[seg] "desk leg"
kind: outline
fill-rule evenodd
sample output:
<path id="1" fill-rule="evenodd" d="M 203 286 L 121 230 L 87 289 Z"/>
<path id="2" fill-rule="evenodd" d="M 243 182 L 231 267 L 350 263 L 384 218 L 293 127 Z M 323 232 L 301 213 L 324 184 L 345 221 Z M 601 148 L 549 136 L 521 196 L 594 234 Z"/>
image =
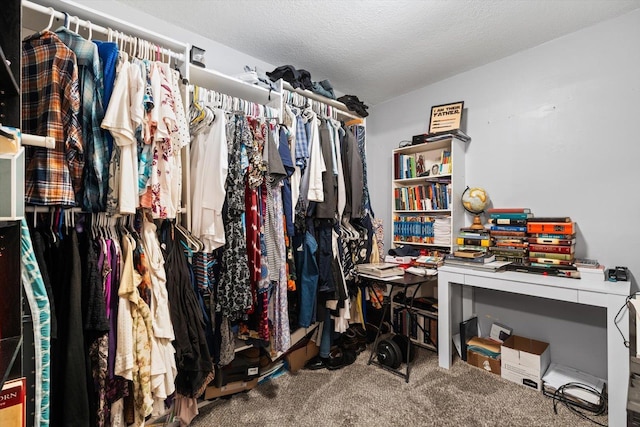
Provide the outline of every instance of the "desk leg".
<path id="1" fill-rule="evenodd" d="M 452 342 L 451 319 L 451 289 L 453 284 L 444 277 L 439 277 L 438 286 L 438 350 L 439 366 L 449 370 L 452 359 Z"/>
<path id="2" fill-rule="evenodd" d="M 624 346 L 622 337 L 616 328 L 619 327 L 626 339 L 629 339 L 629 327 L 628 308 L 625 308 L 621 314 L 618 323 L 615 322 L 615 316 L 626 301 L 624 296 L 609 295 L 607 307 L 607 368 L 608 408 L 608 426 L 622 426 L 626 425 L 626 411 L 629 375 L 629 349 Z"/>
<path id="3" fill-rule="evenodd" d="M 459 332 L 459 324 L 462 314 L 462 295 L 461 284 L 465 282 L 462 274 L 439 271 L 438 274 L 438 350 L 439 366 L 443 368 L 449 369 L 451 365 L 454 349 L 452 343 L 452 336 Z"/>

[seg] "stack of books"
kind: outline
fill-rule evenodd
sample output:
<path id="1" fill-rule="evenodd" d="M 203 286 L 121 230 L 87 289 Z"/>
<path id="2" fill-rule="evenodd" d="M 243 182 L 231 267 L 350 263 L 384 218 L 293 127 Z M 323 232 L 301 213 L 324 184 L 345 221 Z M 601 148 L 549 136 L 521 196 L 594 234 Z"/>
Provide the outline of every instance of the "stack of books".
<path id="1" fill-rule="evenodd" d="M 478 267 L 487 264 L 491 263 L 495 260 L 495 256 L 490 254 L 482 254 L 478 256 L 472 256 L 462 255 L 462 251 L 457 251 L 453 254 L 449 254 L 445 255 L 444 260 L 445 265 L 459 266 Z"/>
<path id="2" fill-rule="evenodd" d="M 527 222 L 533 218 L 530 208 L 491 208 L 486 212 L 489 214 L 490 234 L 493 241 L 491 252 L 495 255 L 497 260 L 510 262 L 517 265 L 526 265 L 529 261 L 527 234 Z"/>
<path id="3" fill-rule="evenodd" d="M 356 268 L 357 273 L 380 278 L 396 276 L 400 275 L 400 276 L 404 275 L 404 270 L 396 264 L 392 263 L 364 263 L 362 264 L 356 264 L 355 268 Z"/>
<path id="4" fill-rule="evenodd" d="M 575 234 L 576 230 L 575 223 L 568 217 L 541 217 L 530 220 L 527 225 L 527 229 L 529 246 L 529 260 L 532 266 L 573 266 L 575 257 Z"/>
<path id="5" fill-rule="evenodd" d="M 458 246 L 458 251 L 480 252 L 482 255 L 487 254 L 491 245 L 490 233 L 486 230 L 480 230 L 468 228 L 460 228 L 456 242 Z"/>

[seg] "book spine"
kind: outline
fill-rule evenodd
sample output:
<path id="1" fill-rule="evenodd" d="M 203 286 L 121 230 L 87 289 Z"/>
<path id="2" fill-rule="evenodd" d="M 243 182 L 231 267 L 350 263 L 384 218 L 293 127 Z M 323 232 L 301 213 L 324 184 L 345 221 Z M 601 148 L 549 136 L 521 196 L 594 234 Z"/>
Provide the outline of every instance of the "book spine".
<path id="1" fill-rule="evenodd" d="M 530 252 L 529 255 L 530 257 L 539 258 L 545 258 L 552 259 L 565 260 L 569 261 L 573 259 L 573 255 L 571 254 L 556 253 L 544 252 Z"/>
<path id="2" fill-rule="evenodd" d="M 492 231 L 510 231 L 525 232 L 527 231 L 527 227 L 521 226 L 517 226 L 497 225 L 492 225 L 490 229 Z"/>
<path id="3" fill-rule="evenodd" d="M 546 238 L 535 237 L 531 237 L 527 239 L 529 243 L 534 244 L 541 244 L 548 245 L 546 244 L 559 245 L 571 245 L 575 244 L 575 240 L 571 239 Z"/>
<path id="4" fill-rule="evenodd" d="M 493 219 L 527 219 L 532 217 L 533 216 L 529 213 L 489 213 L 489 217 Z"/>
<path id="5" fill-rule="evenodd" d="M 575 239 L 575 234 L 571 233 L 529 233 L 532 235 L 528 236 L 532 238 L 551 239 L 571 240 Z"/>
<path id="6" fill-rule="evenodd" d="M 530 208 L 491 208 L 486 211 L 490 214 L 493 213 L 529 213 L 531 212 Z"/>
<path id="7" fill-rule="evenodd" d="M 490 233 L 492 237 L 499 237 L 503 236 L 516 237 L 525 237 L 527 232 L 523 231 L 509 231 L 495 230 L 491 230 Z"/>
<path id="8" fill-rule="evenodd" d="M 553 223 L 555 222 L 539 223 L 529 221 L 527 225 L 527 231 L 530 233 L 542 233 L 565 234 L 571 234 L 575 233 L 575 223 L 571 222 L 567 223 Z"/>
<path id="9" fill-rule="evenodd" d="M 571 218 L 569 217 L 536 217 L 530 221 L 534 222 L 538 222 L 542 223 L 543 222 L 560 223 L 564 223 L 571 222 Z"/>
<path id="10" fill-rule="evenodd" d="M 572 261 L 553 259 L 547 258 L 533 257 L 529 257 L 529 260 L 533 263 L 545 264 L 556 265 L 572 265 Z"/>
<path id="11" fill-rule="evenodd" d="M 467 238 L 458 237 L 457 240 L 457 244 L 460 245 L 469 245 L 478 246 L 489 247 L 490 245 L 490 241 L 489 239 L 485 239 Z"/>
<path id="12" fill-rule="evenodd" d="M 562 254 L 572 254 L 574 251 L 575 245 L 548 245 L 530 244 L 529 247 L 530 251 L 537 252 L 557 253 Z"/>
<path id="13" fill-rule="evenodd" d="M 524 219 L 502 218 L 490 218 L 488 222 L 491 224 L 501 225 L 522 226 L 526 226 L 528 220 Z"/>

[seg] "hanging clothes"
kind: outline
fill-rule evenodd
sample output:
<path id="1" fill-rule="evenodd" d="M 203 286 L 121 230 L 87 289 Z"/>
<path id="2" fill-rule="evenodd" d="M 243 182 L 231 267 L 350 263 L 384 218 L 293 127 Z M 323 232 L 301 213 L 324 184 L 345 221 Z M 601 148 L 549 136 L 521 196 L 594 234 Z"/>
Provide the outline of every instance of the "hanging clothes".
<path id="1" fill-rule="evenodd" d="M 35 392 L 34 396 L 35 402 L 34 425 L 43 426 L 49 426 L 50 361 L 51 315 L 48 295 L 32 243 L 29 230 L 26 221 L 22 219 L 20 227 L 21 257 L 21 275 L 24 294 L 28 302 L 32 316 L 34 339 L 35 367 Z M 12 236 L 2 236 L 7 239 Z"/>
<path id="2" fill-rule="evenodd" d="M 226 241 L 222 210 L 226 193 L 225 185 L 229 169 L 228 144 L 226 133 L 227 120 L 223 111 L 215 108 L 213 122 L 193 135 L 191 150 L 191 167 L 192 233 L 205 244 L 204 251 L 210 252 L 224 245 Z"/>
<path id="3" fill-rule="evenodd" d="M 186 258 L 182 252 L 180 241 L 174 237 L 174 233 L 171 225 L 165 220 L 161 230 L 161 243 L 164 248 L 167 279 L 166 283 L 172 324 L 174 328 L 177 372 L 175 382 L 176 392 L 183 396 L 190 397 L 199 397 L 214 377 L 214 370 L 203 329 L 203 317 L 191 282 L 189 268 Z"/>
<path id="4" fill-rule="evenodd" d="M 103 103 L 103 71 L 100 65 L 98 49 L 96 45 L 65 27 L 61 27 L 55 31 L 61 41 L 75 53 L 77 62 L 80 98 L 80 115 L 82 135 L 85 151 L 85 161 L 83 179 L 82 209 L 89 212 L 99 212 L 105 210 L 106 194 L 108 183 L 108 165 L 109 161 L 107 141 L 104 133 L 100 126 L 104 116 Z"/>
<path id="5" fill-rule="evenodd" d="M 76 206 L 76 196 L 81 197 L 84 162 L 84 148 L 80 123 L 80 112 L 78 72 L 75 54 L 53 32 L 44 31 L 28 37 L 23 41 L 22 56 L 22 132 L 53 137 L 56 142 L 55 148 L 51 149 L 30 146 L 26 147 L 25 200 L 27 204 L 70 206 Z"/>
<path id="6" fill-rule="evenodd" d="M 222 258 L 222 272 L 217 291 L 217 302 L 216 311 L 221 311 L 223 316 L 235 320 L 242 316 L 244 312 L 250 309 L 252 301 L 247 260 L 247 251 L 242 218 L 244 211 L 244 179 L 241 161 L 241 146 L 248 145 L 251 137 L 249 126 L 245 117 L 236 115 L 227 128 L 227 136 L 229 155 L 229 169 L 225 186 L 226 192 L 226 215 L 224 216 L 225 234 L 226 241 Z"/>

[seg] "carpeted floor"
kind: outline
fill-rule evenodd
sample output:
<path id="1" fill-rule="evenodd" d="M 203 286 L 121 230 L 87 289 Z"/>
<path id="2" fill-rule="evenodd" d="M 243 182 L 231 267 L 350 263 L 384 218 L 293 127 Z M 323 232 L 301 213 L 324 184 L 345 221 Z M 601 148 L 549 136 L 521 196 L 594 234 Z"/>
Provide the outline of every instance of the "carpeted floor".
<path id="1" fill-rule="evenodd" d="M 217 399 L 202 409 L 192 423 L 192 427 L 217 426 L 411 426 L 543 426 L 594 426 L 591 422 L 582 419 L 562 406 L 558 405 L 558 415 L 554 414 L 552 400 L 535 391 L 505 380 L 498 376 L 458 361 L 448 371 L 438 367 L 437 354 L 421 348 L 417 353 L 408 385 L 403 379 L 374 365 L 367 365 L 368 352 L 362 353 L 354 364 L 337 371 L 322 370 L 316 371 L 302 370 L 295 374 L 287 374 L 260 384 L 249 392 L 237 394 L 229 399 Z M 598 422 L 606 424 L 606 416 L 597 417 Z"/>

